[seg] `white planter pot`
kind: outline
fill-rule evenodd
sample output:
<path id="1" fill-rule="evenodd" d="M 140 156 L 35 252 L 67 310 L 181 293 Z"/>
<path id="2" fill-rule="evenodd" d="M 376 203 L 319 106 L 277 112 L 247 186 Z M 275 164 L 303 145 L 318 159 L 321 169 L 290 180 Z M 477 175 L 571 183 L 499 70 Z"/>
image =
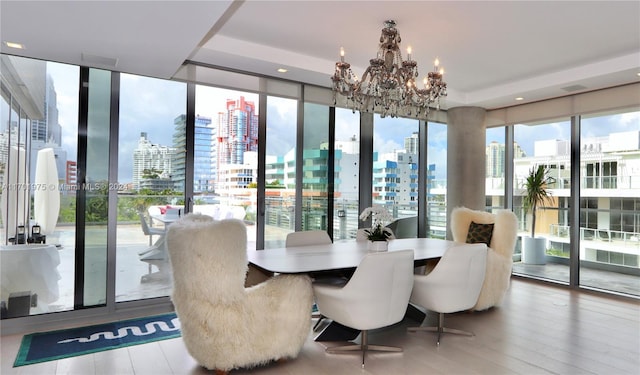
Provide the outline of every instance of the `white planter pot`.
<path id="1" fill-rule="evenodd" d="M 542 265 L 546 264 L 546 244 L 547 240 L 544 238 L 540 238 L 522 237 L 522 262 L 526 264 L 535 264 Z"/>
<path id="2" fill-rule="evenodd" d="M 386 241 L 368 241 L 368 250 L 371 251 L 377 252 L 386 251 L 388 250 L 388 242 Z"/>

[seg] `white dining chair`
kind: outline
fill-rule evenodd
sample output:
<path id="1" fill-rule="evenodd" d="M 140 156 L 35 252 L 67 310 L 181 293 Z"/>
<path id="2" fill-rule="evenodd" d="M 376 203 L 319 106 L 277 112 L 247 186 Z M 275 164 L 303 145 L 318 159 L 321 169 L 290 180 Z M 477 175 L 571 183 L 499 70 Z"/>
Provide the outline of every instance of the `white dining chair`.
<path id="1" fill-rule="evenodd" d="M 322 230 L 312 230 L 308 231 L 293 232 L 288 233 L 285 241 L 285 247 L 289 247 L 304 246 L 312 245 L 331 244 L 332 240 L 326 231 Z"/>
<path id="2" fill-rule="evenodd" d="M 444 314 L 469 310 L 475 305 L 481 290 L 485 276 L 487 253 L 487 247 L 486 244 L 468 244 L 449 248 L 442 257 L 434 269 L 428 275 L 415 275 L 410 302 L 431 311 L 438 313 L 438 326 L 423 326 L 428 319 L 427 315 L 421 326 L 408 328 L 408 332 L 425 331 L 433 331 L 438 333 L 437 343 L 439 347 L 441 333 L 449 333 L 473 336 L 473 333 L 451 328 L 444 327 Z"/>
<path id="3" fill-rule="evenodd" d="M 401 250 L 399 251 L 368 253 L 363 259 L 348 282 L 343 286 L 318 283 L 313 284 L 316 302 L 322 314 L 336 322 L 351 328 L 361 330 L 361 341 L 359 345 L 351 343 L 347 345 L 327 348 L 326 353 L 336 354 L 351 353 L 358 351 L 362 351 L 362 367 L 364 367 L 366 351 L 380 351 L 401 352 L 402 348 L 398 347 L 378 345 L 369 345 L 368 340 L 368 331 L 389 326 L 399 322 L 403 319 L 407 308 L 413 285 L 414 250 Z"/>

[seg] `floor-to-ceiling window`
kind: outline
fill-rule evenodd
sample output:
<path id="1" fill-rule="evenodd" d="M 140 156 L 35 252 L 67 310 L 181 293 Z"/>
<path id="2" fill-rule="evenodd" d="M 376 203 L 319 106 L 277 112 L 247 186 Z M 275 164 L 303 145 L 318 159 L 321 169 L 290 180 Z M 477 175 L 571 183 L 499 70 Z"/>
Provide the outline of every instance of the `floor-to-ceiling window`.
<path id="1" fill-rule="evenodd" d="M 39 294 L 38 305 L 30 314 L 74 309 L 79 300 L 80 308 L 109 304 L 109 250 L 115 254 L 115 302 L 167 296 L 168 288 L 154 284 L 160 268 L 140 258 L 162 238 L 162 232 L 146 235 L 138 213 L 142 213 L 151 229 L 162 230 L 166 224 L 151 217 L 170 208 L 185 208 L 186 166 L 193 167 L 194 210 L 219 217 L 242 217 L 247 224 L 250 245 L 256 239 L 255 224 L 260 213 L 255 176 L 260 167 L 256 153 L 259 98 L 266 101 L 266 126 L 265 237 L 265 248 L 283 246 L 286 233 L 298 229 L 330 228 L 333 215 L 334 239 L 351 239 L 358 224 L 358 173 L 373 179 L 372 201 L 391 205 L 390 210 L 399 217 L 417 213 L 418 175 L 427 172 L 428 235 L 435 237 L 446 232 L 446 124 L 427 123 L 428 153 L 426 166 L 418 166 L 419 121 L 375 117 L 374 139 L 362 139 L 359 130 L 360 113 L 335 108 L 335 153 L 329 154 L 331 107 L 305 103 L 303 119 L 298 114 L 299 100 L 196 86 L 195 114 L 186 108 L 187 84 L 11 57 L 12 62 L 22 69 L 36 69 L 39 85 L 24 84 L 35 92 L 25 98 L 23 89 L 13 89 L 7 79 L 2 82 L 2 175 L 12 168 L 9 159 L 11 145 L 25 148 L 24 162 L 29 182 L 35 182 L 38 160 L 34 150 L 53 148 L 57 165 L 60 209 L 53 232 L 47 232 L 46 242 L 53 245 L 60 262 L 49 270 L 51 275 L 58 275 L 48 298 L 46 293 Z M 632 113 L 594 115 L 582 119 L 580 181 L 581 192 L 580 211 L 580 285 L 632 294 L 637 281 L 638 243 L 637 142 L 638 114 Z M 566 282 L 568 278 L 570 205 L 569 120 L 559 122 L 515 126 L 515 210 L 521 219 L 521 235 L 527 235 L 529 218 L 522 212 L 519 194 L 522 178 L 535 163 L 543 163 L 551 170 L 553 203 L 539 212 L 537 234 L 547 239 L 546 265 L 515 263 L 514 272 Z M 360 171 L 359 142 L 375 142 L 374 170 Z M 612 282 L 604 284 L 589 276 L 590 271 L 603 269 L 619 276 L 633 276 L 620 286 Z M 326 179 L 331 158 L 334 162 L 335 197 L 333 214 L 328 213 L 329 202 L 322 196 L 330 191 Z M 36 191 L 31 191 L 26 199 L 29 225 L 44 223 L 30 207 Z M 487 130 L 487 141 L 504 145 L 504 127 Z M 186 158 L 187 129 L 193 125 L 194 159 Z M 117 122 L 111 117 L 114 93 L 118 95 L 120 106 Z M 150 165 L 135 152 L 141 147 L 154 154 Z M 117 225 L 111 233 L 109 212 L 117 203 Z M 2 240 L 5 244 L 18 233 L 7 234 L 7 219 L 3 218 Z M 86 92 L 78 96 L 80 72 L 86 72 Z M 489 207 L 503 206 L 503 195 L 496 194 Z M 219 101 L 208 99 L 207 90 L 223 94 Z M 296 142 L 301 141 L 303 161 L 296 157 Z M 152 99 L 155 92 L 162 92 L 166 103 Z M 113 77 L 119 75 L 119 91 L 113 92 Z M 117 166 L 110 165 L 114 149 L 118 154 Z M 304 127 L 304 137 L 297 139 L 300 120 Z M 83 129 L 79 130 L 78 115 L 84 113 Z M 33 111 L 34 98 L 40 98 L 39 110 Z M 112 139 L 114 123 L 118 126 L 118 139 Z M 17 279 L 5 283 L 3 267 L 3 291 Z M 392 130 L 393 137 L 384 136 L 384 130 Z M 80 111 L 79 97 L 87 101 Z M 86 183 L 79 192 L 80 177 Z"/>
<path id="2" fill-rule="evenodd" d="M 81 186 L 78 197 L 76 215 L 76 223 L 80 226 L 84 226 L 84 233 L 76 231 L 76 276 L 75 305 L 84 306 L 106 305 L 107 301 L 107 255 L 109 192 L 112 186 L 109 177 L 110 145 L 112 72 L 98 69 L 88 69 L 88 76 L 81 78 L 86 94 L 86 118 L 82 115 L 80 123 L 85 122 L 86 130 L 79 136 L 79 147 L 84 148 L 86 158 L 78 157 L 78 176 Z"/>
<path id="3" fill-rule="evenodd" d="M 1 245 L 8 245 L 11 238 L 16 238 L 16 230 L 9 230 L 20 222 L 24 228 L 24 242 L 32 241 L 51 246 L 45 250 L 3 251 L 0 262 L 2 278 L 2 301 L 8 303 L 9 294 L 29 291 L 38 295 L 37 302 L 30 310 L 17 313 L 23 315 L 72 310 L 74 305 L 76 222 L 78 111 L 79 68 L 75 66 L 2 55 L 3 68 L 2 102 L 0 126 L 0 175 L 3 180 L 0 239 Z M 40 231 L 40 236 L 34 236 L 34 226 Z M 16 168 L 19 164 L 23 167 L 18 175 Z M 22 87 L 11 86 L 22 81 Z M 14 149 L 14 158 L 8 160 Z M 24 208 L 18 211 L 20 201 Z M 24 194 L 20 199 L 17 194 Z"/>
<path id="4" fill-rule="evenodd" d="M 301 230 L 327 230 L 329 222 L 328 202 L 329 184 L 329 118 L 330 112 L 328 106 L 310 103 L 304 103 L 303 138 L 302 182 L 302 213 Z"/>
<path id="5" fill-rule="evenodd" d="M 447 230 L 447 202 L 446 198 L 447 184 L 447 129 L 446 124 L 431 122 L 427 122 L 427 138 L 428 142 L 427 147 L 427 210 L 428 230 L 427 237 L 441 238 L 445 239 Z"/>
<path id="6" fill-rule="evenodd" d="M 163 214 L 169 208 L 184 209 L 185 148 L 186 84 L 182 83 L 126 74 L 121 74 L 120 85 L 118 148 L 118 184 L 111 184 L 111 188 L 117 190 L 118 202 L 117 214 L 116 293 L 116 302 L 170 295 L 170 267 L 164 244 L 164 232 L 170 223 Z"/>
<path id="7" fill-rule="evenodd" d="M 355 238 L 359 222 L 358 200 L 360 165 L 360 114 L 346 109 L 336 108 L 335 113 L 335 171 L 334 226 L 333 230 L 334 240 L 342 240 Z"/>
<path id="8" fill-rule="evenodd" d="M 267 101 L 266 157 L 265 174 L 265 221 L 264 238 L 265 248 L 283 247 L 287 233 L 295 231 L 295 224 L 296 201 L 295 197 L 296 185 L 296 144 L 298 108 L 297 100 L 272 96 L 268 96 Z"/>
<path id="9" fill-rule="evenodd" d="M 194 200 L 193 211 L 211 216 L 217 219 L 233 218 L 246 221 L 247 227 L 248 246 L 254 248 L 256 243 L 257 187 L 258 153 L 258 122 L 259 108 L 258 95 L 253 93 L 196 85 L 194 157 Z"/>
<path id="10" fill-rule="evenodd" d="M 486 210 L 492 211 L 505 208 L 505 183 L 506 163 L 505 126 L 486 129 L 486 149 L 485 153 L 486 163 L 486 180 L 485 184 L 486 204 Z"/>
<path id="11" fill-rule="evenodd" d="M 536 211 L 535 237 L 546 239 L 544 249 L 540 255 L 528 257 L 523 254 L 521 260 L 514 265 L 514 272 L 526 275 L 569 283 L 569 276 L 566 258 L 569 250 L 569 203 L 571 178 L 571 155 L 570 120 L 561 119 L 557 121 L 541 124 L 514 125 L 514 200 L 513 206 L 519 222 L 519 237 L 531 236 L 532 212 L 526 212 L 523 206 L 523 199 L 525 182 L 530 171 L 540 165 L 544 166 L 550 178 L 550 184 L 546 186 L 551 198 Z M 515 255 L 522 254 L 522 242 L 518 240 Z M 532 262 L 524 260 L 532 258 Z"/>
<path id="12" fill-rule="evenodd" d="M 419 121 L 414 119 L 382 117 L 376 114 L 374 118 L 374 125 L 373 148 L 374 152 L 372 178 L 372 204 L 385 206 L 395 219 L 417 216 L 418 207 L 418 179 L 419 167 L 418 163 L 419 147 L 418 131 Z"/>
<path id="13" fill-rule="evenodd" d="M 595 115 L 581 118 L 580 151 L 580 285 L 590 287 L 624 293 L 639 295 L 640 257 L 640 112 Z M 602 277 L 603 273 L 609 276 Z"/>

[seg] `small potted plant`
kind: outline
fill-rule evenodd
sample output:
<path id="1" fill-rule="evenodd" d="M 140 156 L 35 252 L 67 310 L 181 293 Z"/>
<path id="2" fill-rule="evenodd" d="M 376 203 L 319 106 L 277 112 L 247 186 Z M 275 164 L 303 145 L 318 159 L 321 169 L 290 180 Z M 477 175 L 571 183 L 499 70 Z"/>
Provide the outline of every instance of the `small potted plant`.
<path id="1" fill-rule="evenodd" d="M 553 182 L 553 178 L 549 176 L 549 170 L 543 165 L 539 165 L 531 168 L 527 177 L 523 185 L 525 192 L 523 199 L 523 207 L 526 213 L 531 212 L 531 237 L 523 237 L 522 242 L 522 262 L 532 264 L 546 264 L 546 258 L 545 253 L 546 249 L 546 239 L 542 238 L 535 238 L 536 220 L 536 210 L 542 206 L 545 202 L 550 201 L 551 194 L 547 191 L 547 186 Z"/>
<path id="2" fill-rule="evenodd" d="M 371 228 L 363 230 L 367 236 L 369 243 L 370 250 L 383 251 L 387 249 L 388 241 L 392 234 L 391 230 L 384 225 L 393 220 L 393 217 L 386 208 L 380 205 L 374 205 L 371 207 L 367 207 L 360 215 L 360 219 L 365 222 L 371 215 L 372 221 Z"/>

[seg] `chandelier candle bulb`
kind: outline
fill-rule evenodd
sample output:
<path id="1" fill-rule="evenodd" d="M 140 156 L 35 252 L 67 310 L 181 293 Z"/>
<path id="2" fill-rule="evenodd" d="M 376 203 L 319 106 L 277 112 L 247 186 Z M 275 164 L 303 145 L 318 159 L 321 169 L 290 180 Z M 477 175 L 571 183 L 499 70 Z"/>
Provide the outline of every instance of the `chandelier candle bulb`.
<path id="1" fill-rule="evenodd" d="M 411 61 L 411 58 L 412 48 L 410 45 L 407 49 L 407 53 L 408 55 L 407 60 L 410 61 Z"/>
<path id="2" fill-rule="evenodd" d="M 340 50 L 340 54 L 341 62 L 345 62 L 344 61 L 345 52 L 343 47 L 341 47 Z"/>

